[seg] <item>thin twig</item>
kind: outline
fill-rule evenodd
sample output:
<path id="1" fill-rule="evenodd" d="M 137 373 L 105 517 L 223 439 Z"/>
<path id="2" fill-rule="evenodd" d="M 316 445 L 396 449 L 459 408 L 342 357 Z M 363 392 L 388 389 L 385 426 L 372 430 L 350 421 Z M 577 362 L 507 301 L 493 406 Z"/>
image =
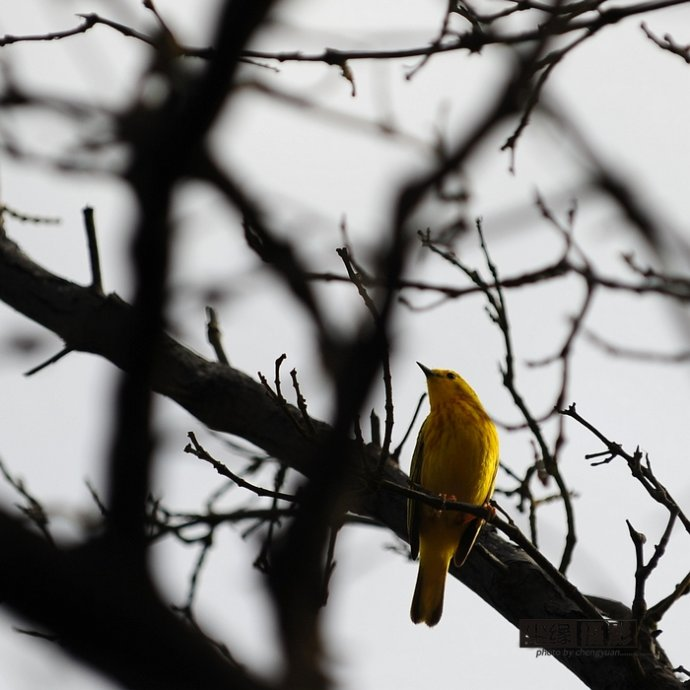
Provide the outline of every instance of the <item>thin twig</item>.
<path id="1" fill-rule="evenodd" d="M 303 420 L 309 432 L 313 434 L 315 431 L 311 418 L 308 412 L 306 400 L 301 391 L 298 380 L 296 368 L 293 368 L 290 372 L 292 382 L 296 397 L 297 406 L 300 411 Z"/>
<path id="2" fill-rule="evenodd" d="M 327 604 L 329 593 L 329 585 L 331 578 L 336 566 L 335 553 L 335 549 L 339 532 L 342 526 L 342 521 L 340 524 L 331 526 L 327 549 L 324 571 L 321 604 L 323 607 Z"/>
<path id="3" fill-rule="evenodd" d="M 424 392 L 420 397 L 410 422 L 402 439 L 391 455 L 398 461 L 405 443 L 409 437 L 419 414 L 423 402 L 428 395 Z"/>
<path id="4" fill-rule="evenodd" d="M 381 465 L 390 457 L 390 447 L 394 423 L 394 407 L 393 402 L 392 379 L 390 365 L 390 349 L 387 337 L 382 327 L 380 314 L 374 302 L 369 295 L 360 272 L 356 268 L 350 252 L 346 246 L 336 250 L 346 269 L 349 279 L 356 288 L 366 307 L 370 313 L 374 322 L 374 327 L 382 330 L 384 337 L 384 350 L 381 357 L 383 376 L 385 403 L 384 435 L 381 445 L 380 461 Z"/>
<path id="5" fill-rule="evenodd" d="M 106 519 L 108 515 L 108 511 L 104 503 L 101 499 L 94 486 L 86 479 L 85 484 L 95 504 L 98 509 L 100 514 Z"/>
<path id="6" fill-rule="evenodd" d="M 64 357 L 72 352 L 73 348 L 69 347 L 65 347 L 59 352 L 40 364 L 25 372 L 24 376 L 28 377 L 33 375 L 39 372 L 45 368 L 57 362 Z"/>
<path id="7" fill-rule="evenodd" d="M 281 386 L 281 381 L 280 370 L 282 365 L 287 358 L 286 353 L 282 353 L 275 361 L 274 370 L 274 381 L 276 396 L 280 401 L 285 403 L 287 402 L 282 393 Z"/>
<path id="8" fill-rule="evenodd" d="M 177 41 L 167 22 L 164 19 L 155 6 L 153 0 L 143 0 L 142 4 L 146 9 L 150 10 L 156 19 L 167 40 L 171 46 L 177 46 Z"/>
<path id="9" fill-rule="evenodd" d="M 259 379 L 269 395 L 280 407 L 297 430 L 304 435 L 310 435 L 314 432 L 312 419 L 308 416 L 306 400 L 302 395 L 296 377 L 296 369 L 293 375 L 291 371 L 293 386 L 296 392 L 298 408 L 300 413 L 299 417 L 293 412 L 282 392 L 280 372 L 283 363 L 288 356 L 283 352 L 275 361 L 274 381 L 275 392 L 270 386 L 265 376 L 260 372 L 258 372 Z"/>
<path id="10" fill-rule="evenodd" d="M 232 654 L 226 645 L 211 638 L 199 625 L 195 618 L 191 609 L 180 607 L 171 607 L 182 616 L 185 621 L 193 630 L 196 636 L 202 639 L 218 651 L 220 655 L 224 658 L 234 667 L 238 669 L 243 669 L 244 667 Z"/>
<path id="11" fill-rule="evenodd" d="M 690 360 L 690 350 L 682 350 L 674 353 L 670 352 L 667 353 L 631 348 L 614 344 L 608 341 L 590 330 L 584 331 L 585 337 L 592 343 L 608 354 L 618 357 L 644 362 L 666 364 L 676 364 L 686 362 Z"/>
<path id="12" fill-rule="evenodd" d="M 484 236 L 481 222 L 477 221 L 477 228 L 481 247 L 495 284 L 497 298 L 494 302 L 491 297 L 492 293 L 488 289 L 486 295 L 494 309 L 494 319 L 503 333 L 506 350 L 505 367 L 503 371 L 503 382 L 522 414 L 539 446 L 546 471 L 553 477 L 561 494 L 566 515 L 567 530 L 564 547 L 559 568 L 560 572 L 565 573 L 569 565 L 576 542 L 575 519 L 569 490 L 561 473 L 555 455 L 549 450 L 539 424 L 528 409 L 526 403 L 517 390 L 515 382 L 514 361 L 506 305 L 502 287 L 498 274 L 497 268 L 490 256 Z"/>
<path id="13" fill-rule="evenodd" d="M 369 416 L 370 429 L 370 433 L 371 443 L 376 446 L 381 447 L 381 434 L 380 419 L 378 415 L 374 409 L 372 409 Z"/>
<path id="14" fill-rule="evenodd" d="M 277 512 L 278 504 L 278 499 L 274 498 L 271 506 L 273 510 L 268 522 L 268 528 L 259 553 L 255 559 L 253 565 L 264 573 L 268 573 L 271 565 L 271 555 L 276 529 L 280 526 L 281 515 Z M 287 466 L 283 465 L 276 473 L 274 481 L 274 489 L 277 493 L 282 487 L 287 473 Z M 261 522 L 256 525 L 257 528 L 265 523 Z"/>
<path id="15" fill-rule="evenodd" d="M 90 288 L 98 295 L 104 295 L 103 291 L 101 269 L 94 217 L 94 208 L 86 206 L 83 210 L 84 223 L 86 232 L 92 279 Z"/>
<path id="16" fill-rule="evenodd" d="M 195 544 L 205 539 L 205 532 L 203 536 L 198 536 L 198 528 L 202 526 L 214 529 L 221 524 L 235 524 L 248 521 L 254 522 L 260 526 L 272 521 L 276 522 L 281 519 L 294 516 L 294 503 L 284 508 L 271 507 L 250 509 L 244 508 L 226 512 L 208 512 L 203 514 L 174 512 L 164 509 L 159 509 L 164 515 L 164 519 L 153 522 L 154 531 L 152 537 L 152 541 L 172 534 L 185 544 Z M 191 537 L 186 535 L 188 530 L 192 531 Z"/>
<path id="17" fill-rule="evenodd" d="M 643 552 L 643 546 L 646 540 L 645 536 L 635 530 L 629 520 L 626 520 L 630 536 L 634 544 L 636 565 L 635 572 L 635 589 L 632 607 L 633 616 L 640 622 L 646 610 L 646 604 L 644 595 L 646 582 L 648 575 L 645 571 Z"/>
<path id="18" fill-rule="evenodd" d="M 290 502 L 295 502 L 299 499 L 294 495 L 274 491 L 257 486 L 247 481 L 234 473 L 223 464 L 211 456 L 198 442 L 193 432 L 188 432 L 188 437 L 192 443 L 184 447 L 184 452 L 192 454 L 201 459 L 211 464 L 218 473 L 234 482 L 238 487 L 247 489 L 259 496 L 273 498 Z"/>
<path id="19" fill-rule="evenodd" d="M 681 57 L 685 62 L 690 64 L 690 45 L 682 45 L 674 41 L 674 39 L 668 34 L 664 34 L 663 39 L 661 39 L 651 32 L 645 23 L 642 23 L 640 27 L 649 39 L 662 49 L 677 55 Z"/>
<path id="20" fill-rule="evenodd" d="M 30 215 L 13 209 L 3 203 L 0 207 L 0 215 L 7 215 L 20 222 L 38 224 L 49 224 L 53 225 L 61 223 L 61 219 L 56 217 Z"/>
<path id="21" fill-rule="evenodd" d="M 225 353 L 222 343 L 222 333 L 217 318 L 216 310 L 210 306 L 206 306 L 207 326 L 207 338 L 215 353 L 219 363 L 229 365 L 229 361 Z"/>
<path id="22" fill-rule="evenodd" d="M 0 472 L 8 483 L 24 498 L 27 504 L 26 506 L 17 506 L 31 524 L 33 524 L 49 543 L 54 544 L 54 541 L 49 529 L 49 517 L 42 505 L 28 490 L 23 480 L 14 477 L 9 471 L 1 459 L 0 461 Z"/>
<path id="23" fill-rule="evenodd" d="M 677 601 L 682 597 L 690 594 L 690 572 L 688 572 L 679 584 L 674 589 L 671 593 L 649 608 L 645 617 L 645 621 L 649 621 L 650 627 L 655 625 L 671 607 Z"/>
<path id="24" fill-rule="evenodd" d="M 615 457 L 620 457 L 625 460 L 633 476 L 640 482 L 647 492 L 654 500 L 667 508 L 671 512 L 675 512 L 689 534 L 690 534 L 690 520 L 673 498 L 667 489 L 656 477 L 651 468 L 651 464 L 647 455 L 645 464 L 642 463 L 642 453 L 638 447 L 633 455 L 623 449 L 621 445 L 610 440 L 590 422 L 584 418 L 577 412 L 574 402 L 566 409 L 559 411 L 564 415 L 572 418 L 598 438 L 606 447 L 605 451 L 586 455 L 588 459 L 601 456 L 602 460 L 590 464 L 594 466 L 610 463 Z"/>
<path id="25" fill-rule="evenodd" d="M 636 550 L 635 593 L 632 610 L 637 620 L 650 629 L 654 629 L 664 613 L 676 599 L 687 591 L 687 585 L 679 592 L 678 588 L 669 596 L 653 607 L 653 613 L 648 611 L 644 597 L 645 584 L 653 571 L 658 565 L 666 550 L 677 516 L 677 511 L 671 511 L 663 534 L 655 548 L 652 556 L 645 565 L 642 560 L 642 546 L 645 540 L 643 536 L 633 530 L 630 522 L 626 520 Z"/>
<path id="26" fill-rule="evenodd" d="M 185 601 L 184 609 L 191 612 L 198 586 L 199 579 L 201 571 L 213 544 L 214 529 L 211 529 L 199 540 L 202 545 L 194 566 L 190 575 L 190 579 L 186 603 Z"/>
<path id="27" fill-rule="evenodd" d="M 538 533 L 536 515 L 536 511 L 538 503 L 533 494 L 530 484 L 534 475 L 537 470 L 537 466 L 536 462 L 529 466 L 526 471 L 524 477 L 520 477 L 502 462 L 499 467 L 507 474 L 518 482 L 518 486 L 515 489 L 509 490 L 497 488 L 496 492 L 505 495 L 506 497 L 519 496 L 519 502 L 516 508 L 521 512 L 525 511 L 524 503 L 527 503 L 528 511 L 528 520 L 530 531 L 530 540 L 538 549 Z"/>
<path id="28" fill-rule="evenodd" d="M 389 480 L 381 480 L 380 484 L 383 488 L 408 498 L 413 499 L 430 506 L 438 510 L 444 510 L 464 512 L 489 521 L 494 511 L 490 508 L 486 506 L 450 500 L 439 495 L 428 492 L 423 487 L 410 481 L 410 488 L 398 484 Z"/>
<path id="29" fill-rule="evenodd" d="M 26 629 L 14 626 L 13 625 L 13 630 L 17 633 L 45 640 L 51 642 L 55 642 L 59 643 L 61 638 L 57 635 L 34 630 Z"/>

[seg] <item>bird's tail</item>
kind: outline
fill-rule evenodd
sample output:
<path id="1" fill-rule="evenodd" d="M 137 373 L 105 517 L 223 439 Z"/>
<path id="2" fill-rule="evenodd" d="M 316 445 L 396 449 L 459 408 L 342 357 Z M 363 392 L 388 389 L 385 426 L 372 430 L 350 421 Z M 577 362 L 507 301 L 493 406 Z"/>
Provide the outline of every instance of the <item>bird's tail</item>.
<path id="1" fill-rule="evenodd" d="M 450 560 L 452 554 L 439 553 L 430 551 L 425 554 L 423 548 L 420 557 L 420 563 L 417 580 L 412 602 L 410 613 L 411 618 L 414 623 L 425 623 L 429 626 L 434 626 L 439 622 L 443 609 L 445 582 Z"/>

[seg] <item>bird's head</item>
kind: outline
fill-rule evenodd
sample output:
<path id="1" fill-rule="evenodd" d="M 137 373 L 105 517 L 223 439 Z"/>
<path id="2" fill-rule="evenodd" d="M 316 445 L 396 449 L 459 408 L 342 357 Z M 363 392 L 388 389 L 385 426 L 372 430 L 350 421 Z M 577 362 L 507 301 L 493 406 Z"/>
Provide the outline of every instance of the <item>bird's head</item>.
<path id="1" fill-rule="evenodd" d="M 478 397 L 469 384 L 455 371 L 444 369 L 431 369 L 417 361 L 417 363 L 425 375 L 429 394 L 429 401 L 432 408 L 438 405 L 442 405 L 446 402 L 458 398 L 469 398 L 473 400 L 479 401 Z"/>

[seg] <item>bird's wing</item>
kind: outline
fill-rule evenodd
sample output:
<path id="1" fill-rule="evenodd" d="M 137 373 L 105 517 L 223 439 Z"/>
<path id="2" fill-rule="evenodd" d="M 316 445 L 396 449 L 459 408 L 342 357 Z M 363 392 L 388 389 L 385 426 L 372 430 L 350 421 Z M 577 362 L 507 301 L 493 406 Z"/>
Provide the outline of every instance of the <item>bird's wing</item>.
<path id="1" fill-rule="evenodd" d="M 477 518 L 468 523 L 462 533 L 455 553 L 453 559 L 454 564 L 459 568 L 467 558 L 485 522 L 482 518 Z M 500 461 L 496 460 L 489 490 L 485 502 L 489 500 L 493 492 L 494 486 Z"/>
<path id="2" fill-rule="evenodd" d="M 499 458 L 496 458 L 494 465 L 493 474 L 488 494 L 486 498 L 485 497 L 485 502 L 489 500 L 493 493 L 495 485 L 498 470 L 500 463 Z"/>
<path id="3" fill-rule="evenodd" d="M 458 567 L 462 566 L 471 551 L 481 529 L 485 521 L 479 517 L 467 523 L 461 534 L 453 559 L 454 564 Z"/>
<path id="4" fill-rule="evenodd" d="M 407 504 L 407 527 L 412 559 L 416 559 L 419 551 L 419 508 L 416 499 L 408 499 Z M 424 444 L 423 440 L 424 424 L 423 424 L 418 436 L 411 464 L 410 477 L 411 483 L 420 484 L 421 478 L 424 455 Z"/>

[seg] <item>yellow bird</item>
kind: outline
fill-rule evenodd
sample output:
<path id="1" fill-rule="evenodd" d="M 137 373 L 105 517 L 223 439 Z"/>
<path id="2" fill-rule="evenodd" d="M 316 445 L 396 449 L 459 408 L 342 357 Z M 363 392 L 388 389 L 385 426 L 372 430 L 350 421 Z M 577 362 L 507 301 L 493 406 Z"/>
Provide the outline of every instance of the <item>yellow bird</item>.
<path id="1" fill-rule="evenodd" d="M 430 369 L 417 362 L 427 378 L 430 412 L 420 430 L 412 461 L 410 479 L 430 492 L 444 496 L 449 499 L 483 506 L 492 496 L 499 460 L 499 443 L 497 431 L 475 392 L 461 376 L 450 370 Z M 457 566 L 463 565 L 485 521 L 475 516 L 453 510 L 438 510 L 410 498 L 407 505 L 407 522 L 412 558 L 420 557 L 419 570 L 410 613 L 412 621 L 432 626 L 438 623 L 442 614 L 446 575 L 452 558 Z"/>

